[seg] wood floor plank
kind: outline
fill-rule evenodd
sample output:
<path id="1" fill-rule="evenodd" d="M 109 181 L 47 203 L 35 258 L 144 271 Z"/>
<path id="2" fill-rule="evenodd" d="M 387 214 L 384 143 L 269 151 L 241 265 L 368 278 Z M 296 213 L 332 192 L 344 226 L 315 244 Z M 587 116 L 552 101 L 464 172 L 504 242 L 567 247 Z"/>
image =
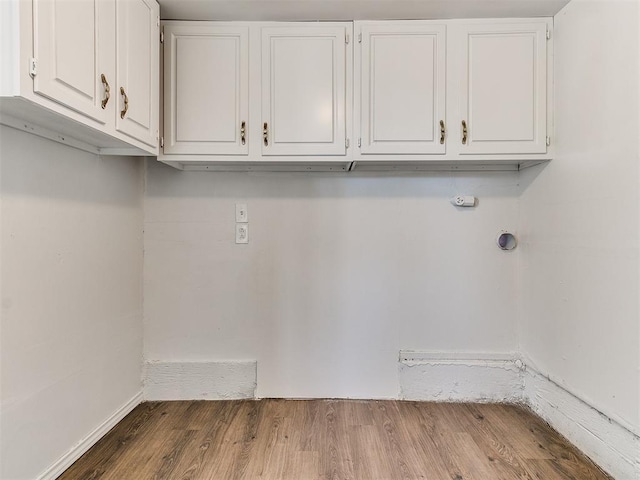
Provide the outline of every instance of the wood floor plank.
<path id="1" fill-rule="evenodd" d="M 429 418 L 431 412 L 425 411 L 424 407 L 430 404 L 419 402 L 398 402 L 398 406 L 402 420 L 402 424 L 407 433 L 407 448 L 410 449 L 409 445 L 413 445 L 415 457 L 412 459 L 417 466 L 419 475 L 418 478 L 438 478 L 449 479 L 454 478 L 455 472 L 451 472 L 453 467 L 449 468 L 446 460 L 450 456 L 438 447 L 437 440 L 437 434 L 434 423 L 424 420 Z M 424 459 L 428 459 L 428 465 L 425 465 Z"/>
<path id="2" fill-rule="evenodd" d="M 502 405 L 491 405 L 490 408 L 485 408 L 483 414 L 493 430 L 507 443 L 512 445 L 514 444 L 518 445 L 518 456 L 525 459 L 553 459 L 554 457 L 545 449 L 541 448 L 539 440 L 532 428 L 532 421 L 537 418 L 532 415 L 529 417 L 521 415 L 513 410 L 520 410 L 520 407 L 508 406 L 504 409 Z"/>
<path id="3" fill-rule="evenodd" d="M 168 448 L 161 450 L 162 458 L 156 465 L 151 464 L 150 466 L 153 470 L 149 472 L 151 474 L 147 477 L 156 480 L 171 478 L 173 474 L 178 461 L 183 455 L 187 447 L 193 440 L 197 433 L 195 430 L 173 430 L 169 436 Z"/>
<path id="4" fill-rule="evenodd" d="M 532 480 L 526 468 L 522 463 L 516 451 L 500 436 L 488 424 L 485 414 L 485 405 L 476 405 L 468 404 L 466 409 L 469 414 L 468 419 L 467 430 L 491 465 L 496 472 L 497 478 L 501 478 L 517 480 Z"/>
<path id="5" fill-rule="evenodd" d="M 425 419 L 427 419 L 431 433 L 430 437 L 434 444 L 435 448 L 434 455 L 437 455 L 445 466 L 448 478 L 455 480 L 469 480 L 472 474 L 472 468 L 468 465 L 458 461 L 461 454 L 457 449 L 460 448 L 456 441 L 456 435 L 464 431 L 464 427 L 462 426 L 457 418 L 457 414 L 462 414 L 461 405 L 434 403 L 421 406 L 421 411 Z"/>
<path id="6" fill-rule="evenodd" d="M 224 444 L 222 440 L 230 429 L 233 421 L 237 416 L 238 411 L 242 408 L 242 402 L 222 401 L 216 402 L 218 416 L 212 421 L 202 427 L 185 448 L 185 454 L 179 459 L 172 476 L 167 478 L 186 480 L 197 480 L 203 478 L 208 478 L 205 473 L 213 464 L 217 463 L 220 449 Z M 203 402 L 204 406 L 210 402 Z"/>
<path id="7" fill-rule="evenodd" d="M 332 400 L 325 403 L 324 429 L 322 431 L 323 439 L 321 443 L 324 447 L 321 452 L 320 460 L 321 462 L 320 467 L 321 473 L 326 480 L 350 480 L 354 478 L 352 460 L 349 454 L 346 438 L 347 434 L 345 409 L 341 407 L 345 403 Z"/>
<path id="8" fill-rule="evenodd" d="M 407 441 L 406 432 L 399 431 L 402 421 L 399 411 L 395 402 L 376 402 L 376 408 L 374 411 L 374 419 L 378 418 L 376 423 L 382 426 L 382 440 L 384 447 L 386 457 L 388 457 L 392 468 L 399 479 L 406 480 L 414 478 L 418 478 L 419 472 L 415 469 L 420 465 L 413 462 L 408 461 L 410 454 L 413 449 Z"/>
<path id="9" fill-rule="evenodd" d="M 608 480 L 608 476 L 543 421 L 524 407 L 492 404 L 453 404 L 370 400 L 271 400 L 252 400 L 143 403 L 139 406 L 65 472 L 58 480 L 418 480 Z"/>
<path id="10" fill-rule="evenodd" d="M 244 477 L 251 455 L 256 435 L 261 403 L 252 401 L 242 401 L 234 415 L 229 420 L 228 427 L 222 436 L 211 455 L 212 462 L 208 463 L 203 470 L 204 478 L 239 480 Z"/>
<path id="11" fill-rule="evenodd" d="M 356 479 L 395 478 L 391 461 L 385 454 L 381 435 L 378 427 L 374 425 L 353 426 L 349 438 L 349 442 L 354 460 L 354 475 Z"/>
<path id="12" fill-rule="evenodd" d="M 310 480 L 320 480 L 319 465 L 319 456 L 318 452 L 298 451 L 293 456 L 293 467 L 291 471 L 287 472 L 287 476 L 285 478 L 288 480 L 299 480 L 303 478 Z"/>

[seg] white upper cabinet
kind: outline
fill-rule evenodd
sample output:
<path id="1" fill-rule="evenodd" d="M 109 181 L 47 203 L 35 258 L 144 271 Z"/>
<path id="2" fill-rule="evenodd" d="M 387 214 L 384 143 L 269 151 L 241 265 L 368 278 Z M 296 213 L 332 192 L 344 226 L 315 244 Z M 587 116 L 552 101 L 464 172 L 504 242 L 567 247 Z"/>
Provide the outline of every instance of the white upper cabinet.
<path id="1" fill-rule="evenodd" d="M 546 154 L 547 118 L 547 22 L 542 20 L 529 23 L 478 23 L 457 25 L 450 30 L 449 41 L 456 54 L 454 67 L 460 76 L 458 87 L 454 92 L 458 101 L 457 124 L 459 153 L 464 155 L 469 154 L 503 155 L 508 154 Z"/>
<path id="2" fill-rule="evenodd" d="M 347 37 L 351 30 L 351 25 L 314 24 L 301 26 L 263 27 L 261 43 L 262 49 L 262 155 L 346 155 L 346 116 L 347 48 Z"/>
<path id="3" fill-rule="evenodd" d="M 498 19 L 493 20 L 404 21 L 354 22 L 360 43 L 355 54 L 355 128 L 359 146 L 355 159 L 360 161 L 389 162 L 445 160 L 454 164 L 461 161 L 486 162 L 515 165 L 532 164 L 547 156 L 548 114 L 547 30 L 551 27 L 549 20 Z"/>
<path id="4" fill-rule="evenodd" d="M 547 139 L 551 137 L 550 90 L 551 45 L 546 32 L 552 28 L 552 19 L 477 19 L 469 20 L 407 21 L 370 21 L 313 23 L 239 22 L 196 22 L 174 21 L 164 23 L 164 149 L 159 159 L 178 168 L 202 169 L 253 168 L 271 164 L 278 168 L 304 169 L 308 167 L 352 169 L 496 169 L 515 170 L 550 159 Z"/>
<path id="5" fill-rule="evenodd" d="M 101 105 L 106 95 L 102 77 L 108 82 L 113 73 L 113 67 L 109 65 L 109 49 L 114 47 L 108 41 L 113 39 L 113 1 L 101 0 L 89 0 L 78 2 L 71 2 L 67 0 L 33 0 L 34 30 L 33 40 L 35 64 L 32 71 L 35 72 L 33 83 L 33 91 L 103 124 L 108 121 L 109 111 Z"/>
<path id="6" fill-rule="evenodd" d="M 446 29 L 445 25 L 429 22 L 412 21 L 408 22 L 356 22 L 354 29 L 361 45 L 356 50 L 356 84 L 360 87 L 356 102 L 356 118 L 359 123 L 361 154 L 444 154 L 446 150 L 445 137 L 446 114 L 445 110 L 446 50 Z"/>
<path id="7" fill-rule="evenodd" d="M 164 154 L 248 155 L 248 146 L 249 92 L 248 88 L 249 54 L 248 42 L 249 32 L 247 26 L 183 25 L 167 24 L 164 28 Z"/>
<path id="8" fill-rule="evenodd" d="M 465 163 L 481 169 L 490 164 L 516 169 L 551 159 L 552 126 L 550 81 L 552 64 L 551 19 L 488 19 L 421 21 L 292 22 L 164 22 L 164 132 L 161 140 L 159 129 L 160 18 L 157 0 L 0 0 L 0 64 L 0 122 L 66 143 L 100 154 L 158 155 L 160 142 L 164 145 L 160 160 L 178 167 L 268 162 L 304 167 L 311 164 L 344 170 L 374 165 L 394 169 L 406 161 L 457 169 Z"/>
<path id="9" fill-rule="evenodd" d="M 24 130 L 93 153 L 107 155 L 158 155 L 159 69 L 159 4 L 154 0 L 0 0 L 0 65 L 0 123 Z"/>
<path id="10" fill-rule="evenodd" d="M 158 128 L 159 70 L 159 6 L 155 0 L 117 0 L 116 33 L 117 42 L 116 57 L 116 82 L 119 114 L 116 118 L 116 126 L 117 130 L 151 146 L 157 146 L 159 138 Z"/>

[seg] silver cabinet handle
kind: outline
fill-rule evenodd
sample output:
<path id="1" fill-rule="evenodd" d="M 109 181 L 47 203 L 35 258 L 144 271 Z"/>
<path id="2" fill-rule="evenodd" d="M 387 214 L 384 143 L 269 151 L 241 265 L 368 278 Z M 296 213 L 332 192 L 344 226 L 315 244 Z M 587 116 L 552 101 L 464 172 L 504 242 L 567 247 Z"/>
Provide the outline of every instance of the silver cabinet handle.
<path id="1" fill-rule="evenodd" d="M 465 120 L 462 120 L 462 144 L 465 145 L 467 144 L 467 135 L 468 133 L 467 128 L 467 124 Z"/>
<path id="2" fill-rule="evenodd" d="M 442 120 L 440 120 L 440 144 L 444 144 L 445 140 L 446 131 L 444 121 Z"/>
<path id="3" fill-rule="evenodd" d="M 241 125 L 240 131 L 241 143 L 243 145 L 245 145 L 246 141 L 246 122 L 242 120 Z"/>
<path id="4" fill-rule="evenodd" d="M 268 146 L 268 126 L 267 122 L 264 122 L 263 127 L 263 137 L 264 145 L 267 146 Z"/>

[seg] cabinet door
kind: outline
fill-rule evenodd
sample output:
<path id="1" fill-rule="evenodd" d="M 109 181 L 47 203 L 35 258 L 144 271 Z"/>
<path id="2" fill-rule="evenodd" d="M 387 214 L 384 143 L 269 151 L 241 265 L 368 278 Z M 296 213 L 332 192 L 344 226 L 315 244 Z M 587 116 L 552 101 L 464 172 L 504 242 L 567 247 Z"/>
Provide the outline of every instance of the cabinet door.
<path id="1" fill-rule="evenodd" d="M 165 25 L 164 30 L 165 41 L 164 55 L 164 154 L 195 154 L 248 155 L 248 27 L 190 26 Z"/>
<path id="2" fill-rule="evenodd" d="M 102 101 L 105 96 L 105 88 L 101 78 L 102 74 L 108 75 L 113 67 L 105 64 L 109 49 L 113 50 L 109 29 L 113 24 L 113 3 L 105 0 L 70 1 L 66 0 L 34 0 L 34 57 L 36 61 L 36 72 L 34 76 L 34 92 L 51 99 L 67 107 L 102 123 L 106 123 L 108 112 L 102 108 Z M 107 82 L 113 80 L 106 77 Z"/>
<path id="3" fill-rule="evenodd" d="M 546 22 L 522 24 L 468 25 L 461 28 L 459 44 L 462 76 L 460 98 L 459 138 L 462 154 L 521 154 L 546 153 L 546 90 L 547 84 L 546 59 Z M 466 126 L 466 139 L 464 132 Z"/>
<path id="4" fill-rule="evenodd" d="M 346 48 L 351 48 L 346 43 L 347 26 L 320 26 L 311 25 L 302 27 L 265 27 L 262 31 L 262 124 L 263 128 L 262 155 L 346 155 L 346 124 L 345 116 L 346 102 Z"/>
<path id="5" fill-rule="evenodd" d="M 363 22 L 358 25 L 361 35 L 360 60 L 360 129 L 362 154 L 445 154 L 444 128 L 445 124 L 445 82 L 446 74 L 445 39 L 446 29 L 444 25 L 422 22 Z"/>
<path id="6" fill-rule="evenodd" d="M 155 0 L 117 0 L 116 7 L 117 13 L 116 50 L 117 80 L 115 93 L 118 99 L 118 111 L 116 119 L 117 130 L 151 146 L 158 146 L 159 68 L 159 7 Z"/>

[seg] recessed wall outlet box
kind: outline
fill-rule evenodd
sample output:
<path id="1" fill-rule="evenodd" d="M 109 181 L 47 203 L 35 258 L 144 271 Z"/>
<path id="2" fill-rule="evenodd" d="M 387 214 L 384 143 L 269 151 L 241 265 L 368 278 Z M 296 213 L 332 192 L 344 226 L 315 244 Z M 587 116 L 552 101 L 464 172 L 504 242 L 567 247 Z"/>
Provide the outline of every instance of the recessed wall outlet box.
<path id="1" fill-rule="evenodd" d="M 454 206 L 463 207 L 474 207 L 476 203 L 476 197 L 472 196 L 468 196 L 458 195 L 452 198 L 451 197 L 451 202 Z"/>
<path id="2" fill-rule="evenodd" d="M 247 205 L 245 204 L 236 204 L 235 206 L 236 210 L 235 215 L 236 213 L 236 222 L 240 223 L 244 223 L 248 222 L 248 212 Z"/>
<path id="3" fill-rule="evenodd" d="M 244 223 L 237 223 L 235 231 L 236 232 L 235 239 L 235 244 L 247 244 L 249 240 L 248 233 L 248 224 Z"/>
<path id="4" fill-rule="evenodd" d="M 517 239 L 514 234 L 506 231 L 502 231 L 499 235 L 497 239 L 497 243 L 500 249 L 505 250 L 512 250 L 516 248 L 517 244 Z"/>

